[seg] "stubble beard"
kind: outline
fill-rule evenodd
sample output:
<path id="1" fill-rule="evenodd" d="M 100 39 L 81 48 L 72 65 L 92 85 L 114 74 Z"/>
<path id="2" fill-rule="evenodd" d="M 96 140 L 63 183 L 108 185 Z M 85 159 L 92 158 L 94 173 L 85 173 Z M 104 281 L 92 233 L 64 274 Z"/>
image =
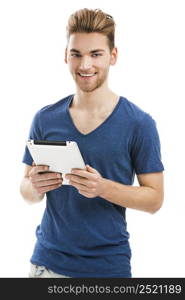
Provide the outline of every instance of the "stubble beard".
<path id="1" fill-rule="evenodd" d="M 96 81 L 92 84 L 87 84 L 89 83 L 85 84 L 86 83 L 79 84 L 78 80 L 76 76 L 77 75 L 73 76 L 73 80 L 74 79 L 77 86 L 80 90 L 84 92 L 89 93 L 94 91 L 103 85 L 106 80 L 108 75 L 108 71 L 106 71 L 102 76 L 98 78 L 98 75 L 94 75 L 97 76 Z"/>

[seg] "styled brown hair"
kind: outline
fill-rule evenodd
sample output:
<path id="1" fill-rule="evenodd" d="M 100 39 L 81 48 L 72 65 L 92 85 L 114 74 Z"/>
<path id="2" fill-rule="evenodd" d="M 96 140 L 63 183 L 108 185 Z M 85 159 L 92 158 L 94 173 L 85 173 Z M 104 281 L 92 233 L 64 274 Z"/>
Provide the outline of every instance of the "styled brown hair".
<path id="1" fill-rule="evenodd" d="M 69 41 L 70 35 L 74 33 L 90 33 L 94 32 L 101 33 L 106 36 L 108 41 L 108 45 L 110 49 L 111 52 L 114 47 L 115 43 L 115 23 L 112 16 L 105 13 L 102 10 L 98 9 L 89 9 L 86 8 L 78 10 L 69 17 L 68 24 L 66 28 L 67 32 L 67 41 Z"/>

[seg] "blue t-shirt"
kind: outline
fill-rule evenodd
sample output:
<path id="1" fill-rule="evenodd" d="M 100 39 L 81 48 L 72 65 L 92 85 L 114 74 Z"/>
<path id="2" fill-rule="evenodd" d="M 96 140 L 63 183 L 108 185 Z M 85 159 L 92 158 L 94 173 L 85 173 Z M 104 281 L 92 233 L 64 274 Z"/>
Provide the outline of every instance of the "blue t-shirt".
<path id="1" fill-rule="evenodd" d="M 37 241 L 31 258 L 31 262 L 39 265 L 43 265 L 57 273 L 72 277 L 131 277 L 131 253 L 125 213 L 125 208 L 114 204 L 100 197 L 88 198 L 78 193 L 77 189 L 69 185 L 65 185 L 46 193 L 46 206 L 41 223 L 36 230 Z M 160 142 L 155 122 L 150 115 L 122 96 L 113 111 L 102 124 L 88 134 L 82 134 L 76 127 L 70 115 L 69 108 L 74 95 L 70 95 L 64 99 L 40 109 L 34 116 L 29 135 L 29 139 L 50 140 L 69 140 L 77 142 L 85 162 L 94 168 L 105 178 L 127 185 L 133 185 L 135 174 L 158 172 L 165 170 L 161 161 Z M 31 165 L 33 161 L 26 146 L 23 159 L 24 163 Z"/>

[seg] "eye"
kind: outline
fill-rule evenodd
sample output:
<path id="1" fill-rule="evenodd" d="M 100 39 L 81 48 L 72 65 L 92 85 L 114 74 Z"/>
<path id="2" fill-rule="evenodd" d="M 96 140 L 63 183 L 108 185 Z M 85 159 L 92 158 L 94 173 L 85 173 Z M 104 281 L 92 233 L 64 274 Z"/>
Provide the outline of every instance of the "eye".
<path id="1" fill-rule="evenodd" d="M 99 53 L 95 53 L 91 55 L 94 57 L 102 56 L 103 55 Z"/>
<path id="2" fill-rule="evenodd" d="M 71 56 L 76 57 L 80 57 L 82 55 L 78 54 L 71 54 Z"/>

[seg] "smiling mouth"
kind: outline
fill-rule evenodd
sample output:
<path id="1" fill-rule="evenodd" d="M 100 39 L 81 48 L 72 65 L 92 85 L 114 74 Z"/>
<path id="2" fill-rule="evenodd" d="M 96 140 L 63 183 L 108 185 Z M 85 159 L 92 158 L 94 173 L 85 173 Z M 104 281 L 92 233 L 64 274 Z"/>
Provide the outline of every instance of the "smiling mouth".
<path id="1" fill-rule="evenodd" d="M 87 74 L 83 73 L 85 74 L 81 73 L 77 73 L 80 77 L 86 79 L 94 77 L 97 73 L 96 71 L 95 73 Z"/>

